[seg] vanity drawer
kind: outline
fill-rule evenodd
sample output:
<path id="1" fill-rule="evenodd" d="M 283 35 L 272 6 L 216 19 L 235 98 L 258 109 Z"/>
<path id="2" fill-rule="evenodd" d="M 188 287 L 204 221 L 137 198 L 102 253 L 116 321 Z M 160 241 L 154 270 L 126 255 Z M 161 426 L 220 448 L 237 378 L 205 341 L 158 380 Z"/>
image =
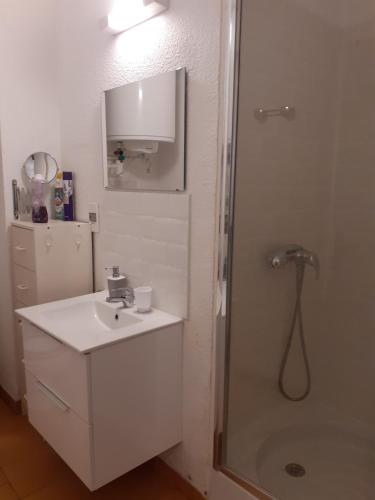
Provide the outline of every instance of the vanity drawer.
<path id="1" fill-rule="evenodd" d="M 21 302 L 27 306 L 31 306 L 37 304 L 37 292 L 36 277 L 35 272 L 29 270 L 18 265 L 14 265 L 14 282 L 15 298 L 17 302 Z"/>
<path id="2" fill-rule="evenodd" d="M 88 487 L 92 487 L 91 474 L 90 448 L 91 438 L 91 426 L 78 417 L 64 400 L 57 394 L 26 370 L 26 376 L 28 416 L 30 422 L 33 426 L 55 450 L 70 467 L 83 481 Z"/>
<path id="3" fill-rule="evenodd" d="M 82 355 L 43 332 L 27 321 L 23 321 L 22 331 L 25 368 L 39 380 L 57 394 L 63 400 L 86 422 L 90 422 L 89 413 L 88 378 L 88 355 Z"/>
<path id="4" fill-rule="evenodd" d="M 12 226 L 12 248 L 13 262 L 18 265 L 22 266 L 31 270 L 35 270 L 35 262 L 34 239 L 34 231 Z"/>

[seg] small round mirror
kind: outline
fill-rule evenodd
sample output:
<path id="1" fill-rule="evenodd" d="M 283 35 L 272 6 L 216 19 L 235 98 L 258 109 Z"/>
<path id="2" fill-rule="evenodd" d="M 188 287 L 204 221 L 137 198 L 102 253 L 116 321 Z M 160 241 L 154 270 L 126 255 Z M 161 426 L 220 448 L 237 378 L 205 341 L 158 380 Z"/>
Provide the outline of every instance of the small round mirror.
<path id="1" fill-rule="evenodd" d="M 24 171 L 26 176 L 29 180 L 33 180 L 38 173 L 42 177 L 42 182 L 49 183 L 54 180 L 58 171 L 58 166 L 56 161 L 50 154 L 43 152 L 34 153 L 28 157 L 23 166 Z"/>

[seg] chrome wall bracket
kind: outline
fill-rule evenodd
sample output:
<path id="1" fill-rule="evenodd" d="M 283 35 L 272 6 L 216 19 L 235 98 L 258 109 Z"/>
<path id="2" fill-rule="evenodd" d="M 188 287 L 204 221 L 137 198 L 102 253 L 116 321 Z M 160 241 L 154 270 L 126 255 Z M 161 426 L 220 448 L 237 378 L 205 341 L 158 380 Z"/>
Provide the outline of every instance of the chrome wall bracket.
<path id="1" fill-rule="evenodd" d="M 263 108 L 256 108 L 254 111 L 254 115 L 257 120 L 262 122 L 266 121 L 270 117 L 281 116 L 289 120 L 293 120 L 296 116 L 296 112 L 294 107 L 285 105 L 279 108 L 273 108 L 269 109 Z"/>

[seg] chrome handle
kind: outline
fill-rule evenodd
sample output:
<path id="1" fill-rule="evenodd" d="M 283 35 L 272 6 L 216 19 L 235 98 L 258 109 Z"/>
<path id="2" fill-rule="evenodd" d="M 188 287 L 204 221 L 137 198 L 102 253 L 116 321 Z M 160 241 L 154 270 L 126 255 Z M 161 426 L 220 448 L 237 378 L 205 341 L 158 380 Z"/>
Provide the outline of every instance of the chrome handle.
<path id="1" fill-rule="evenodd" d="M 17 181 L 18 180 L 14 179 L 12 181 L 12 187 L 13 207 L 13 211 L 14 217 L 15 219 L 19 219 L 19 202 L 20 194 Z"/>
<path id="2" fill-rule="evenodd" d="M 37 386 L 40 391 L 52 402 L 60 409 L 64 412 L 70 411 L 70 407 L 59 397 L 47 386 L 38 380 L 37 382 Z"/>
<path id="3" fill-rule="evenodd" d="M 20 251 L 25 251 L 28 249 L 25 247 L 19 246 L 15 246 L 15 250 Z"/>

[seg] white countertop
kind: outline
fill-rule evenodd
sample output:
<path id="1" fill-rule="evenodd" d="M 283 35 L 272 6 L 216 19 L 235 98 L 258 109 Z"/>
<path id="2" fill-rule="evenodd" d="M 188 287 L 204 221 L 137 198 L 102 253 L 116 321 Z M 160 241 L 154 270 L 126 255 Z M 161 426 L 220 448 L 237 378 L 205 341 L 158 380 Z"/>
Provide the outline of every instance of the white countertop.
<path id="1" fill-rule="evenodd" d="M 106 291 L 96 293 L 15 310 L 16 314 L 23 319 L 28 321 L 59 341 L 82 353 L 86 353 L 121 341 L 175 324 L 182 323 L 182 319 L 154 308 L 150 313 L 137 313 L 135 307 L 122 310 L 122 304 L 109 304 L 105 301 Z"/>
<path id="2" fill-rule="evenodd" d="M 89 225 L 89 222 L 73 221 L 64 221 L 51 219 L 46 223 L 35 223 L 31 221 L 26 221 L 18 220 L 12 221 L 11 225 L 15 227 L 24 228 L 22 229 L 43 230 L 49 227 L 55 227 L 78 226 L 84 225 L 85 226 Z"/>

